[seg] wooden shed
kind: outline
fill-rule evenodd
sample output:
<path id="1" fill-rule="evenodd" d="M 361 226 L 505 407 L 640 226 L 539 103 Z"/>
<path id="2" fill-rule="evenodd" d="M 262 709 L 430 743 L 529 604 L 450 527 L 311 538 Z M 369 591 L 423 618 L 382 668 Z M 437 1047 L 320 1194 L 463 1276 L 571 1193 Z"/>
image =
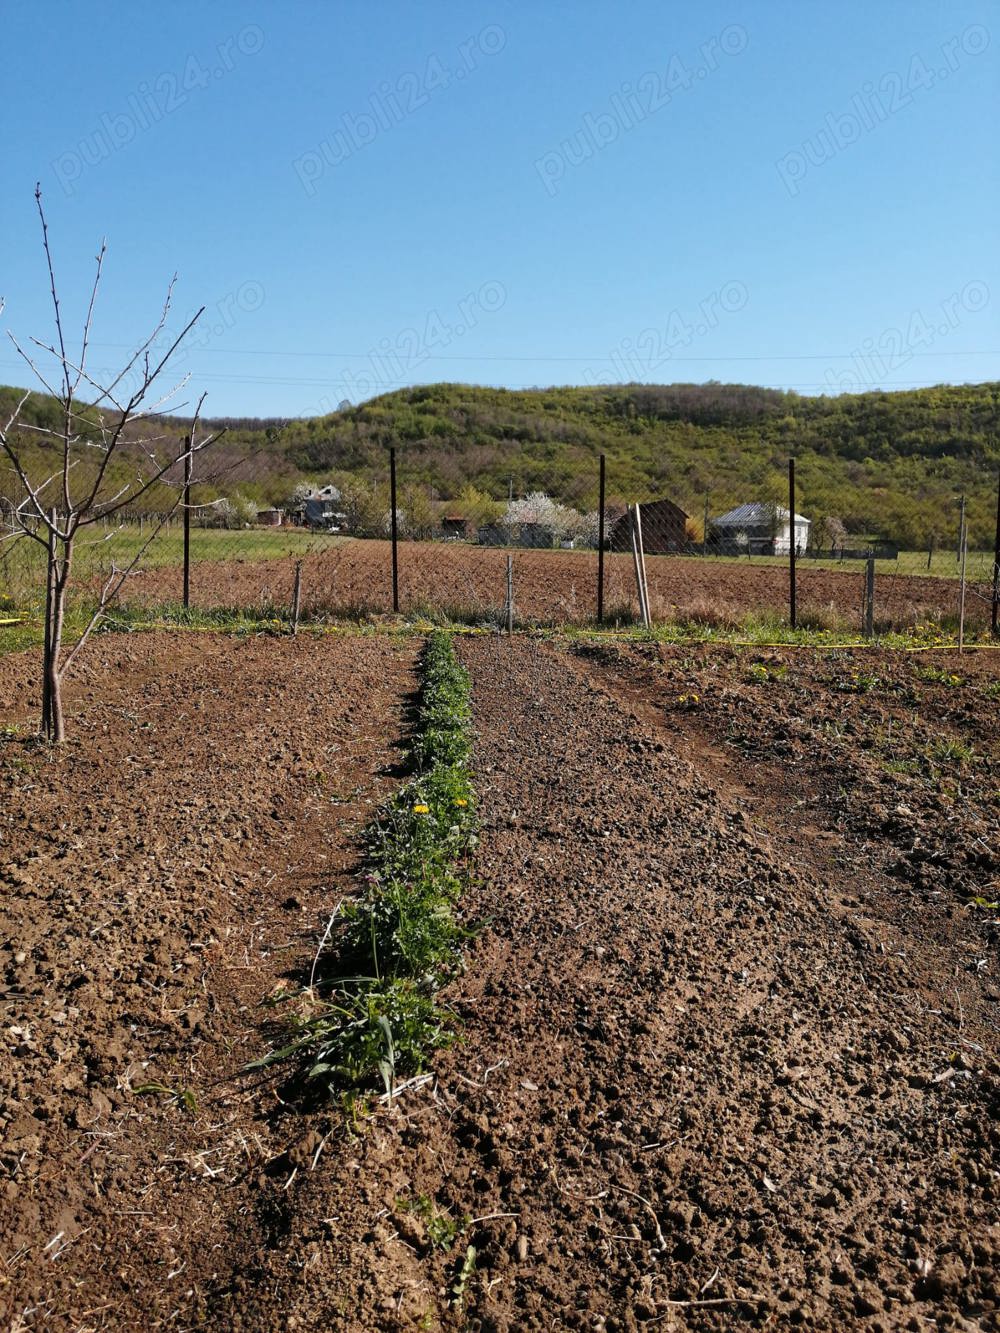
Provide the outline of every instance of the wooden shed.
<path id="1" fill-rule="evenodd" d="M 447 538 L 466 539 L 469 535 L 469 520 L 464 515 L 447 514 L 441 517 L 442 534 Z"/>
<path id="2" fill-rule="evenodd" d="M 665 554 L 682 552 L 687 549 L 688 541 L 686 526 L 688 515 L 677 505 L 666 498 L 639 504 L 644 551 L 649 554 Z M 609 541 L 610 549 L 614 551 L 626 551 L 631 549 L 631 534 L 632 516 L 628 511 L 616 521 L 611 530 Z"/>

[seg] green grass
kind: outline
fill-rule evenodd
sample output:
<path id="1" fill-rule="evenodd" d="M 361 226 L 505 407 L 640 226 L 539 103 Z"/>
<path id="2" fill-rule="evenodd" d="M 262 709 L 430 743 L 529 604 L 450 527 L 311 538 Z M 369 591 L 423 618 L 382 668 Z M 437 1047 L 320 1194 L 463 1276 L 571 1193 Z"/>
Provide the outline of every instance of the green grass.
<path id="1" fill-rule="evenodd" d="M 233 530 L 192 527 L 191 533 L 191 563 L 226 560 L 257 561 L 304 555 L 317 550 L 325 550 L 346 540 L 337 536 L 288 527 Z M 148 538 L 150 528 L 131 523 L 105 533 L 99 527 L 83 533 L 78 539 L 74 553 L 74 581 L 77 586 L 105 575 L 113 563 L 120 567 L 127 566 Z M 28 598 L 44 587 L 45 555 L 43 548 L 34 540 L 23 538 L 17 542 L 0 547 L 0 594 L 21 599 Z M 182 526 L 178 520 L 163 527 L 141 556 L 141 569 L 181 566 L 183 560 Z"/>
<path id="2" fill-rule="evenodd" d="M 372 1084 L 379 1077 L 390 1094 L 401 1076 L 421 1071 L 431 1053 L 451 1040 L 455 1032 L 451 1015 L 437 1000 L 437 992 L 457 971 L 464 932 L 453 911 L 464 882 L 464 857 L 474 838 L 474 796 L 469 772 L 470 686 L 468 675 L 457 661 L 449 634 L 436 630 L 428 641 L 422 661 L 423 681 L 417 728 L 409 749 L 416 775 L 385 803 L 367 833 L 368 867 L 364 891 L 344 910 L 335 970 L 298 995 L 298 1007 L 284 1021 L 290 1041 L 253 1063 L 255 1068 L 294 1058 L 308 1081 L 333 1091 Z"/>

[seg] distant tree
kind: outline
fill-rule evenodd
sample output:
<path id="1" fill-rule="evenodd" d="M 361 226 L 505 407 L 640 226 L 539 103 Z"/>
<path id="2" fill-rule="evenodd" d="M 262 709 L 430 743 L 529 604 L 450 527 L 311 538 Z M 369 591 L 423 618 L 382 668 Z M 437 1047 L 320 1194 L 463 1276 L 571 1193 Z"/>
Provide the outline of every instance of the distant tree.
<path id="1" fill-rule="evenodd" d="M 415 540 L 425 540 L 431 537 L 437 524 L 437 517 L 426 486 L 414 485 L 403 487 L 401 498 L 402 504 L 401 512 L 405 515 L 405 519 L 397 518 L 400 534 Z"/>
<path id="2" fill-rule="evenodd" d="M 199 310 L 164 352 L 153 350 L 166 325 L 175 279 L 171 279 L 158 322 L 118 373 L 98 381 L 87 369 L 90 333 L 107 245 L 101 242 L 78 354 L 70 352 L 65 334 L 40 187 L 35 192 L 54 312 L 55 338 L 50 343 L 31 337 L 36 352 L 29 353 L 9 334 L 17 352 L 58 405 L 58 415 L 44 426 L 21 420 L 32 391 L 25 392 L 0 424 L 0 447 L 20 485 L 21 497 L 5 507 L 0 541 L 32 540 L 44 548 L 47 574 L 42 673 L 41 734 L 60 743 L 66 734 L 61 690 L 66 673 L 164 523 L 181 503 L 185 467 L 219 437 L 221 429 L 199 437 L 202 395 L 186 434 L 173 440 L 147 432 L 188 379 L 187 375 L 162 394 L 158 383 L 178 346 L 203 312 Z M 121 568 L 115 563 L 98 593 L 96 606 L 75 646 L 62 653 L 67 599 L 74 570 L 74 557 L 82 535 L 156 495 L 161 506 L 158 518 L 149 524 L 129 560 Z M 51 360 L 44 368 L 38 364 L 41 353 Z M 164 487 L 171 487 L 169 502 L 164 503 Z M 81 390 L 90 402 L 76 397 Z"/>
<path id="3" fill-rule="evenodd" d="M 389 515 L 388 501 L 388 488 L 361 478 L 347 477 L 341 487 L 341 507 L 345 517 L 348 530 L 360 536 L 384 536 Z"/>
<path id="4" fill-rule="evenodd" d="M 503 506 L 469 481 L 462 488 L 453 507 L 477 527 L 496 522 L 503 512 Z"/>
<path id="5" fill-rule="evenodd" d="M 582 517 L 578 512 L 560 504 L 543 492 L 531 492 L 526 497 L 508 502 L 501 521 L 505 527 L 513 528 L 526 524 L 536 524 L 549 528 L 557 539 L 572 537 Z"/>
<path id="6" fill-rule="evenodd" d="M 214 502 L 212 507 L 217 517 L 218 526 L 228 529 L 240 529 L 253 525 L 256 521 L 259 510 L 256 501 L 238 490 L 232 496 L 224 497 Z"/>

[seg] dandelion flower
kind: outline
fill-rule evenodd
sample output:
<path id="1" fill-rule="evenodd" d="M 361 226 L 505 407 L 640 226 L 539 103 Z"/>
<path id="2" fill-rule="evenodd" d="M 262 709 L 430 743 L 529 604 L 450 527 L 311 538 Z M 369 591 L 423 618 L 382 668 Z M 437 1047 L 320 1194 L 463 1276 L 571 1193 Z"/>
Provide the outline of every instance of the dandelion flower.
<path id="1" fill-rule="evenodd" d="M 422 814 L 429 812 L 429 806 L 426 804 L 415 804 L 413 808 L 414 813 Z"/>
<path id="2" fill-rule="evenodd" d="M 456 798 L 454 802 L 455 806 L 460 807 L 465 807 L 467 804 L 467 800 L 463 798 Z"/>

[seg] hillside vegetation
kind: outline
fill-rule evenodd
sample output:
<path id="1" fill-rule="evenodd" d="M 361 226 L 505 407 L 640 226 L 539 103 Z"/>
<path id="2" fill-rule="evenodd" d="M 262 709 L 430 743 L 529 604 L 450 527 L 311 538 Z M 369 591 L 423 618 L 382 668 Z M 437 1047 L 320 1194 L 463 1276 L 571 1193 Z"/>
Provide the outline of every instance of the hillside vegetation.
<path id="1" fill-rule="evenodd" d="M 385 482 L 388 446 L 397 447 L 400 486 L 448 501 L 477 493 L 497 499 L 538 490 L 585 510 L 596 504 L 598 454 L 606 453 L 610 501 L 668 496 L 699 517 L 707 497 L 713 515 L 745 500 L 783 498 L 788 457 L 797 458 L 798 510 L 813 518 L 839 518 L 850 533 L 881 535 L 911 547 L 952 539 L 957 525 L 957 495 L 968 494 L 972 545 L 992 546 L 1000 452 L 1000 381 L 981 384 L 816 398 L 744 385 L 638 385 L 511 390 L 443 383 L 400 390 L 328 416 L 293 420 L 232 419 L 203 481 L 202 498 L 239 489 L 258 500 L 280 504 L 301 479 Z M 56 404 L 39 395 L 26 408 L 25 421 L 48 425 Z M 0 390 L 0 411 L 9 409 L 17 390 Z M 183 420 L 164 422 L 164 431 L 184 431 Z M 0 488 L 11 494 L 9 470 L 0 476 Z M 44 466 L 39 447 L 32 445 L 33 462 Z"/>

